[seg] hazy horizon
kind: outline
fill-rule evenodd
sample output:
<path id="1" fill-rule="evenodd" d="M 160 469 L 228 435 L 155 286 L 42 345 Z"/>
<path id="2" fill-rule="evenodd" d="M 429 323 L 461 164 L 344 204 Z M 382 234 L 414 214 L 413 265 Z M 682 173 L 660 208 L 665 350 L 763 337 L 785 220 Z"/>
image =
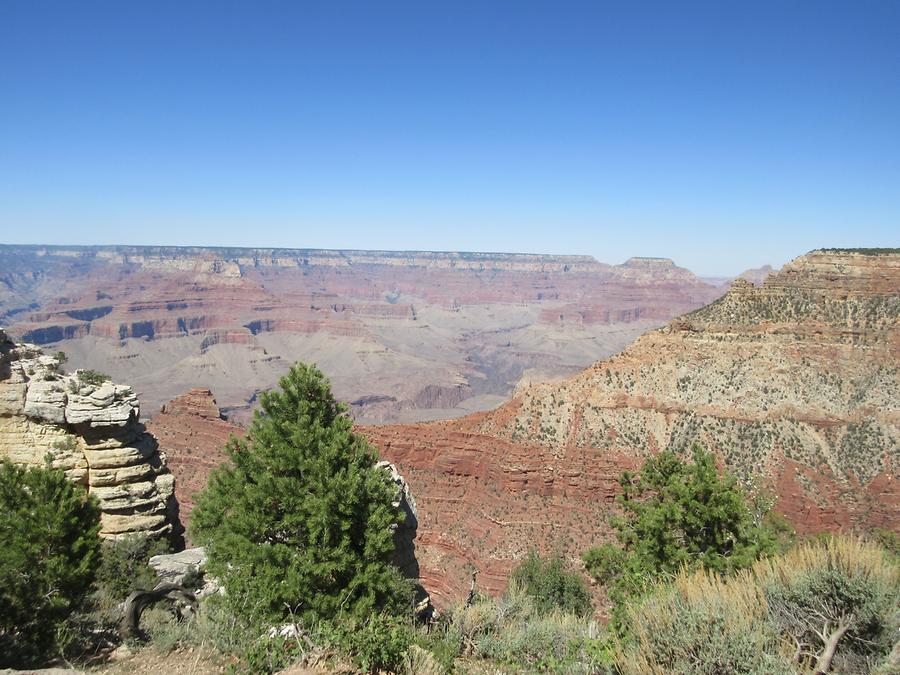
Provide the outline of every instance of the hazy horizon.
<path id="1" fill-rule="evenodd" d="M 705 274 L 689 268 L 668 256 L 656 256 L 634 255 L 621 260 L 603 260 L 589 254 L 574 254 L 550 252 L 522 251 L 509 250 L 503 251 L 398 249 L 377 249 L 264 246 L 230 246 L 214 244 L 205 245 L 133 244 L 112 243 L 100 244 L 62 244 L 47 242 L 13 243 L 0 241 L 0 247 L 4 246 L 64 249 L 69 248 L 108 249 L 127 248 L 169 249 L 235 250 L 314 251 L 358 252 L 363 253 L 440 254 L 513 256 L 590 257 L 602 264 L 621 265 L 632 259 L 669 259 L 677 266 L 688 269 L 699 277 L 711 279 L 736 276 L 745 271 L 769 265 L 778 269 L 782 265 L 769 262 L 735 271 L 729 274 Z M 793 257 L 798 257 L 808 252 Z"/>
<path id="2" fill-rule="evenodd" d="M 94 1 L 59 5 L 13 0 L 0 6 L 0 239 L 10 243 L 52 242 L 64 245 L 176 245 L 385 250 L 510 251 L 590 256 L 614 264 L 633 256 L 666 257 L 703 276 L 728 276 L 766 264 L 777 266 L 819 247 L 886 247 L 900 245 L 900 2 L 763 2 L 741 7 L 705 2 L 627 6 L 587 3 L 504 2 L 446 7 L 415 3 L 377 4 L 159 2 L 146 5 Z"/>

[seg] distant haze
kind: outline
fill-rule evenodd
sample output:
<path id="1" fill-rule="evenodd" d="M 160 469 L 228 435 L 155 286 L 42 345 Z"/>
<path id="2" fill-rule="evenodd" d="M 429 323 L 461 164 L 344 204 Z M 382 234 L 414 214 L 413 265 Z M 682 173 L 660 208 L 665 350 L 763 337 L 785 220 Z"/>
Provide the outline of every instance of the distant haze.
<path id="1" fill-rule="evenodd" d="M 766 264 L 779 266 L 799 254 L 820 247 L 900 245 L 900 2 L 618 3 L 283 3 L 265 2 L 55 3 L 9 0 L 0 4 L 0 240 L 5 243 L 145 244 L 395 250 L 502 251 L 587 255 L 614 264 L 636 255 L 668 257 L 703 276 L 730 276 Z"/>

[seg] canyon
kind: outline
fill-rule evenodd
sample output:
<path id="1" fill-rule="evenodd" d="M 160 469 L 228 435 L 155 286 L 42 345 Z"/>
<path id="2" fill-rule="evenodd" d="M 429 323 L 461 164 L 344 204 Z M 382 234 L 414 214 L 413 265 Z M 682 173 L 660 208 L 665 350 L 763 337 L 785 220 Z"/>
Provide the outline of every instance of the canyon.
<path id="1" fill-rule="evenodd" d="M 132 368 L 160 359 L 146 382 L 165 381 L 157 395 L 186 385 L 143 424 L 133 389 L 104 382 L 89 384 L 62 373 L 58 359 L 6 339 L 0 430 L 7 457 L 34 465 L 50 450 L 56 463 L 106 501 L 104 534 L 115 537 L 134 531 L 173 531 L 172 502 L 177 502 L 185 523 L 211 469 L 227 459 L 223 449 L 232 434 L 243 435 L 248 390 L 270 386 L 241 359 L 252 353 L 276 381 L 289 361 L 270 345 L 333 341 L 334 359 L 345 361 L 334 377 L 336 390 L 344 389 L 361 433 L 404 474 L 419 503 L 417 553 L 422 582 L 439 606 L 464 596 L 474 570 L 481 590 L 499 593 L 516 562 L 532 547 L 561 553 L 575 563 L 584 549 L 609 538 L 621 471 L 638 469 L 648 454 L 667 447 L 686 454 L 695 442 L 710 448 L 753 491 L 764 490 L 800 535 L 839 530 L 900 529 L 900 491 L 895 474 L 900 458 L 900 255 L 895 251 L 814 251 L 775 271 L 751 271 L 734 280 L 725 294 L 699 309 L 693 291 L 715 297 L 714 288 L 664 260 L 633 260 L 613 271 L 591 260 L 513 257 L 506 268 L 485 273 L 482 259 L 438 254 L 352 258 L 346 269 L 328 268 L 325 257 L 310 269 L 273 257 L 258 269 L 236 255 L 214 260 L 168 258 L 116 259 L 108 269 L 93 249 L 66 257 L 56 250 L 47 273 L 36 272 L 5 285 L 5 308 L 28 301 L 29 309 L 12 313 L 18 334 L 76 354 L 125 352 Z M 496 321 L 503 307 L 534 322 L 503 334 L 522 361 L 485 358 L 498 343 L 472 341 L 449 356 L 426 338 L 386 351 L 422 359 L 384 384 L 376 376 L 385 361 L 349 382 L 360 355 L 345 340 L 381 340 L 419 329 L 455 341 L 453 323 L 437 324 L 441 312 Z M 659 322 L 619 352 L 563 379 L 559 360 L 545 364 L 540 350 L 529 352 L 522 346 L 541 329 L 560 336 L 574 326 L 621 329 L 620 337 Z M 166 344 L 197 341 L 229 362 L 221 377 L 176 376 L 182 360 L 165 365 Z M 380 419 L 460 414 L 477 390 L 475 373 L 511 394 L 500 406 L 453 419 L 372 424 Z M 311 293 L 296 298 L 305 271 L 356 304 L 319 310 Z M 595 297 L 574 287 L 600 274 L 609 275 Z M 412 287 L 416 275 L 442 280 L 428 289 Z M 553 300 L 533 298 L 540 277 Z M 100 292 L 104 272 L 122 275 Z M 667 287 L 666 306 L 650 295 Z M 150 322 L 153 335 L 140 335 L 140 321 Z M 220 407 L 219 385 L 233 397 Z M 88 402 L 95 407 L 85 420 L 78 416 Z M 477 284 L 481 273 L 503 282 Z M 452 371 L 457 392 L 443 378 Z M 540 348 L 555 354 L 552 339 Z M 117 461 L 107 470 L 104 452 Z M 677 307 L 681 316 L 662 320 Z"/>
<path id="2" fill-rule="evenodd" d="M 530 548 L 559 552 L 575 564 L 585 548 L 611 538 L 608 517 L 615 515 L 619 473 L 637 469 L 648 455 L 665 447 L 686 454 L 696 442 L 715 451 L 723 466 L 738 475 L 751 492 L 764 491 L 800 535 L 841 530 L 900 529 L 900 485 L 896 477 L 900 448 L 900 251 L 822 251 L 802 255 L 758 285 L 738 278 L 722 298 L 647 332 L 624 350 L 564 380 L 523 386 L 502 406 L 453 420 L 358 427 L 385 458 L 398 466 L 416 495 L 419 508 L 417 551 L 422 582 L 439 606 L 464 597 L 473 571 L 477 571 L 478 588 L 495 594 L 504 588 L 509 572 Z M 195 390 L 152 419 L 151 426 L 181 460 L 194 485 L 200 485 L 208 465 L 221 460 L 221 438 L 241 429 L 220 419 L 208 390 Z"/>
<path id="3" fill-rule="evenodd" d="M 618 266 L 601 263 L 591 257 L 517 254 L 215 248 L 31 246 L 0 245 L 0 322 L 14 338 L 66 353 L 69 367 L 95 369 L 132 385 L 141 398 L 143 415 L 154 416 L 166 402 L 196 387 L 212 389 L 227 418 L 245 424 L 258 392 L 271 388 L 294 360 L 314 362 L 330 377 L 336 395 L 347 403 L 359 423 L 415 422 L 456 417 L 502 404 L 519 386 L 566 377 L 626 346 L 641 333 L 721 296 L 725 288 L 704 281 L 665 258 L 633 258 Z"/>

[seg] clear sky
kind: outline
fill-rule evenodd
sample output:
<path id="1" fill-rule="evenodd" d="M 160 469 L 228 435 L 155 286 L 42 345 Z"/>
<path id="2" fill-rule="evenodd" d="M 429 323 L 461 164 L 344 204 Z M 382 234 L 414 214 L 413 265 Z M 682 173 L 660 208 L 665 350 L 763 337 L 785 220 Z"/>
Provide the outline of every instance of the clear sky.
<path id="1" fill-rule="evenodd" d="M 900 246 L 900 1 L 593 2 L 436 2 L 167 1 L 123 2 L 0 0 L 0 243 L 220 245 L 510 251 L 589 254 L 613 264 L 633 255 L 663 255 L 700 273 L 725 275 L 766 263 L 779 264 L 812 248 L 827 246 Z"/>

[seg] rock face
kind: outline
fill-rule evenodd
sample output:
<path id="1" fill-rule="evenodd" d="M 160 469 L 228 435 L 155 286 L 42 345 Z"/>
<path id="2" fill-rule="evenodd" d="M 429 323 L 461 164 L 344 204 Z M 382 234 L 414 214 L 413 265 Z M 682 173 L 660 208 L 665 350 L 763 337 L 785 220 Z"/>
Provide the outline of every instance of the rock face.
<path id="1" fill-rule="evenodd" d="M 439 600 L 464 597 L 471 567 L 479 569 L 479 585 L 490 592 L 500 590 L 515 560 L 531 546 L 560 550 L 575 559 L 589 544 L 602 538 L 605 517 L 611 512 L 619 471 L 636 468 L 648 454 L 663 448 L 687 450 L 696 442 L 715 450 L 726 465 L 747 481 L 760 481 L 776 494 L 776 506 L 801 533 L 879 527 L 900 531 L 900 408 L 900 251 L 816 251 L 795 260 L 757 286 L 739 278 L 722 299 L 646 334 L 619 354 L 561 382 L 527 387 L 501 408 L 450 422 L 366 428 L 369 439 L 406 474 L 421 503 L 419 553 L 423 580 Z"/>
<path id="2" fill-rule="evenodd" d="M 180 517 L 186 528 L 195 503 L 194 496 L 205 486 L 210 471 L 227 459 L 225 448 L 232 434 L 241 438 L 246 430 L 224 420 L 210 389 L 193 389 L 187 393 L 163 405 L 161 412 L 147 423 L 147 428 L 165 449 L 167 467 L 175 477 L 175 493 L 180 509 Z"/>
<path id="3" fill-rule="evenodd" d="M 180 585 L 184 585 L 186 578 L 193 573 L 204 573 L 207 561 L 206 550 L 202 547 L 194 547 L 172 554 L 164 554 L 152 556 L 147 563 L 155 571 L 160 581 Z"/>
<path id="4" fill-rule="evenodd" d="M 724 292 L 665 259 L 634 258 L 621 265 L 606 265 L 587 256 L 414 252 L 132 247 L 0 247 L 0 322 L 24 340 L 65 350 L 73 367 L 95 368 L 134 385 L 141 393 L 142 409 L 153 416 L 171 398 L 197 386 L 212 388 L 229 419 L 245 419 L 256 392 L 271 388 L 295 360 L 316 362 L 331 379 L 336 396 L 350 403 L 355 419 L 363 423 L 451 418 L 500 405 L 524 377 L 533 382 L 568 376 L 627 345 L 642 332 L 714 299 Z"/>
<path id="5" fill-rule="evenodd" d="M 0 330 L 0 457 L 24 465 L 43 465 L 49 455 L 53 466 L 64 469 L 69 479 L 83 484 L 99 499 L 101 510 L 101 535 L 113 540 L 133 533 L 154 536 L 177 536 L 181 531 L 174 494 L 174 476 L 166 470 L 155 440 L 140 423 L 138 400 L 130 387 L 111 383 L 83 372 L 72 375 L 62 375 L 57 357 L 45 355 L 34 345 L 14 343 Z"/>
<path id="6" fill-rule="evenodd" d="M 397 526 L 394 532 L 394 539 L 395 549 L 393 562 L 403 573 L 407 578 L 419 580 L 420 574 L 420 569 L 416 556 L 415 543 L 418 527 L 418 514 L 416 503 L 408 484 L 395 465 L 385 461 L 380 461 L 375 465 L 388 473 L 397 490 L 397 495 L 394 505 L 399 508 L 404 515 L 404 521 Z"/>

